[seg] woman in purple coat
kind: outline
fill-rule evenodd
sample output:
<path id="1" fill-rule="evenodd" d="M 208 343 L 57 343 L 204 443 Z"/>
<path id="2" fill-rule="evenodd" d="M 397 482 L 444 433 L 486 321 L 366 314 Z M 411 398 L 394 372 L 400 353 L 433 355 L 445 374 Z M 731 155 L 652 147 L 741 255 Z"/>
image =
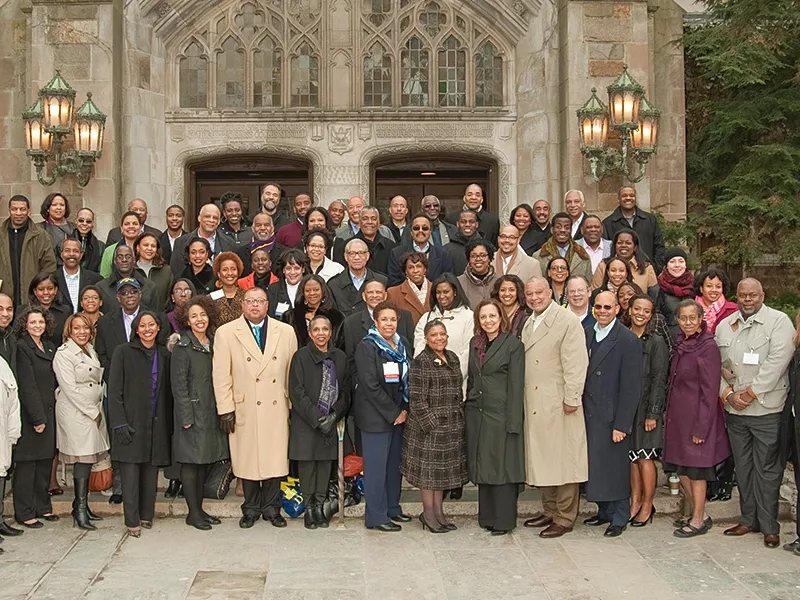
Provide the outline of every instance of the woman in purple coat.
<path id="1" fill-rule="evenodd" d="M 714 466 L 732 454 L 726 433 L 723 409 L 719 399 L 719 380 L 721 372 L 721 357 L 713 335 L 703 318 L 704 312 L 702 306 L 694 300 L 684 300 L 678 306 L 676 319 L 681 330 L 677 338 L 670 376 L 665 427 L 664 461 L 676 465 L 682 488 L 692 508 L 691 517 L 673 532 L 676 537 L 687 538 L 704 534 L 711 528 L 711 519 L 707 518 L 704 511 L 707 483 L 716 479 Z"/>

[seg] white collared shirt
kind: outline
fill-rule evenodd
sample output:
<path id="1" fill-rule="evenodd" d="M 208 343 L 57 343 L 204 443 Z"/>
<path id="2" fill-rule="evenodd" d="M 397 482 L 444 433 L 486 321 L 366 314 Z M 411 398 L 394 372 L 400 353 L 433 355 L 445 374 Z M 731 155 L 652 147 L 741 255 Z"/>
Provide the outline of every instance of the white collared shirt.
<path id="1" fill-rule="evenodd" d="M 295 303 L 296 295 L 299 287 L 299 283 L 294 285 L 292 285 L 287 282 L 286 286 L 287 288 L 287 294 L 291 305 L 294 307 Z"/>
<path id="2" fill-rule="evenodd" d="M 574 241 L 577 234 L 582 223 L 582 219 L 584 218 L 585 213 L 582 213 L 577 220 L 572 223 L 571 232 L 571 236 Z"/>
<path id="3" fill-rule="evenodd" d="M 598 322 L 594 324 L 595 338 L 598 343 L 602 342 L 609 334 L 611 330 L 616 322 L 616 317 L 607 326 L 601 327 Z"/>
<path id="4" fill-rule="evenodd" d="M 501 274 L 507 274 L 510 261 L 514 257 L 515 253 L 505 257 L 501 256 L 502 265 L 502 269 L 503 273 Z"/>
<path id="5" fill-rule="evenodd" d="M 533 320 L 533 331 L 535 332 L 538 327 L 544 320 L 546 316 L 556 303 L 551 300 L 546 309 L 542 313 L 537 316 L 535 312 L 528 318 Z"/>
<path id="6" fill-rule="evenodd" d="M 129 342 L 131 339 L 132 332 L 131 330 L 133 321 L 135 320 L 139 313 L 141 307 L 137 307 L 136 311 L 132 315 L 128 315 L 123 309 L 122 313 L 123 319 L 123 323 L 126 335 L 126 338 Z"/>
<path id="7" fill-rule="evenodd" d="M 63 275 L 66 283 L 67 291 L 73 307 L 73 312 L 78 312 L 80 309 L 79 303 L 80 289 L 80 267 L 73 276 L 69 274 L 62 268 Z"/>

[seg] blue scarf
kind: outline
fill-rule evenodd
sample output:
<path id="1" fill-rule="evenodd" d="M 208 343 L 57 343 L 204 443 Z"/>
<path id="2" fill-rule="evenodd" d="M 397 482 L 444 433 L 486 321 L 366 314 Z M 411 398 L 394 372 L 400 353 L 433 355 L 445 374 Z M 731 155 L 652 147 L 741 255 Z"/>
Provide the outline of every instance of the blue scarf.
<path id="1" fill-rule="evenodd" d="M 403 343 L 399 335 L 395 332 L 393 340 L 399 349 L 395 350 L 379 333 L 374 325 L 369 330 L 364 339 L 369 340 L 376 345 L 379 352 L 383 357 L 400 364 L 401 376 L 400 384 L 404 402 L 408 405 L 409 399 L 409 394 L 408 375 L 410 367 L 410 361 Z"/>

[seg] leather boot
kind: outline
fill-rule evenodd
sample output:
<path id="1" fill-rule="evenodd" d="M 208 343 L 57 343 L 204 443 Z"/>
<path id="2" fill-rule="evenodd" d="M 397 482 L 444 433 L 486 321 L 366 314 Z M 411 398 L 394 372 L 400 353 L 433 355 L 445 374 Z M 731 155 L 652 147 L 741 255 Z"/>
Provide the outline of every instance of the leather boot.
<path id="1" fill-rule="evenodd" d="M 325 516 L 323 509 L 323 504 L 315 499 L 315 501 L 312 510 L 313 518 L 318 527 L 323 528 L 328 528 L 329 524 L 328 520 Z"/>
<path id="2" fill-rule="evenodd" d="M 88 478 L 73 478 L 74 483 L 75 497 L 73 504 L 72 516 L 75 526 L 85 530 L 96 530 L 96 528 L 90 521 L 88 513 Z"/>
<path id="3" fill-rule="evenodd" d="M 313 500 L 314 499 L 309 499 L 306 504 L 304 512 L 304 525 L 306 529 L 317 529 L 318 526 L 316 513 L 317 507 Z"/>
<path id="4" fill-rule="evenodd" d="M 203 514 L 201 502 L 196 486 L 192 485 L 187 485 L 184 490 L 184 495 L 189 512 L 185 520 L 186 524 L 191 526 L 199 530 L 206 531 L 211 530 L 211 526 L 206 520 Z"/>
<path id="5" fill-rule="evenodd" d="M 87 502 L 87 513 L 90 521 L 98 521 L 103 520 L 103 517 L 94 513 L 91 509 Z"/>

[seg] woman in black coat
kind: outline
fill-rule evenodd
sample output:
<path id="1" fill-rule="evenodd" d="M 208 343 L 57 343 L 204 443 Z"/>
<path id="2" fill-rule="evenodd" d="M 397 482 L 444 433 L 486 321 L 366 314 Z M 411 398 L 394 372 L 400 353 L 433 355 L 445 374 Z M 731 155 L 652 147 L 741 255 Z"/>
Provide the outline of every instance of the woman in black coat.
<path id="1" fill-rule="evenodd" d="M 28 300 L 31 305 L 40 307 L 50 314 L 54 322 L 52 329 L 48 329 L 47 338 L 56 348 L 61 347 L 63 340 L 64 326 L 68 317 L 72 314 L 71 308 L 60 301 L 59 286 L 58 280 L 54 273 L 40 272 L 31 281 L 28 291 Z"/>
<path id="2" fill-rule="evenodd" d="M 410 386 L 409 416 L 404 443 L 401 470 L 411 484 L 420 489 L 422 495 L 423 513 L 418 517 L 424 529 L 428 528 L 432 533 L 444 533 L 457 528 L 448 521 L 443 510 L 443 495 L 445 490 L 459 488 L 467 481 L 466 454 L 462 377 L 458 356 L 447 348 L 448 336 L 444 322 L 435 318 L 424 325 L 426 348 L 413 359 L 409 380 Z"/>
<path id="3" fill-rule="evenodd" d="M 523 429 L 524 407 L 524 349 L 519 339 L 509 333 L 510 325 L 499 302 L 495 300 L 483 300 L 475 309 L 475 334 L 470 343 L 470 349 L 466 404 L 465 408 L 466 418 L 467 463 L 469 479 L 479 487 L 479 525 L 494 535 L 504 535 L 516 527 L 518 486 L 525 481 L 525 462 Z"/>
<path id="4" fill-rule="evenodd" d="M 72 237 L 80 242 L 83 254 L 80 267 L 89 271 L 99 273 L 103 253 L 105 249 L 105 244 L 96 237 L 93 231 L 95 216 L 94 212 L 89 207 L 83 207 L 77 212 L 74 231 Z"/>
<path id="5" fill-rule="evenodd" d="M 159 467 L 171 465 L 172 406 L 169 355 L 165 347 L 156 343 L 160 326 L 158 317 L 153 311 L 141 311 L 131 325 L 131 341 L 115 349 L 109 370 L 108 391 L 109 420 L 113 435 L 111 458 L 120 464 L 122 484 L 124 517 L 129 536 L 140 537 L 140 527 L 151 529 L 155 510 L 155 501 Z"/>
<path id="6" fill-rule="evenodd" d="M 669 350 L 664 339 L 653 330 L 655 307 L 652 297 L 642 294 L 633 297 L 629 302 L 630 330 L 639 337 L 643 345 L 642 395 L 636 414 L 629 453 L 631 464 L 631 496 L 630 515 L 632 527 L 642 527 L 651 522 L 655 511 L 653 504 L 657 481 L 655 461 L 659 456 L 663 445 L 663 426 L 667 384 L 670 362 Z"/>
<path id="7" fill-rule="evenodd" d="M 302 279 L 309 271 L 309 262 L 307 256 L 299 249 L 288 249 L 281 254 L 273 269 L 279 278 L 277 282 L 271 283 L 267 289 L 268 301 L 268 315 L 281 320 L 282 316 L 293 308 L 299 296 L 299 290 Z"/>
<path id="8" fill-rule="evenodd" d="M 184 278 L 191 282 L 196 290 L 197 294 L 209 294 L 216 290 L 216 278 L 209 260 L 211 256 L 211 250 L 209 242 L 203 238 L 195 237 L 186 245 L 184 258 L 186 266 L 180 278 Z"/>
<path id="9" fill-rule="evenodd" d="M 15 517 L 17 522 L 29 528 L 41 528 L 42 524 L 37 517 L 50 521 L 58 521 L 58 516 L 53 514 L 48 488 L 50 481 L 51 467 L 56 451 L 55 394 L 57 384 L 52 365 L 56 347 L 46 338 L 53 326 L 53 319 L 40 307 L 25 307 L 15 321 L 15 332 L 18 338 L 16 368 L 21 408 L 21 436 L 14 447 L 13 457 L 16 465 L 13 480 L 13 497 Z"/>
<path id="10" fill-rule="evenodd" d="M 304 523 L 306 528 L 329 527 L 322 509 L 327 492 L 332 466 L 337 457 L 337 422 L 346 416 L 350 403 L 350 377 L 348 372 L 346 354 L 332 345 L 332 327 L 329 318 L 321 313 L 311 318 L 308 327 L 309 342 L 295 353 L 290 364 L 289 379 L 289 397 L 291 402 L 290 421 L 289 459 L 298 461 L 298 471 L 301 489 L 305 503 Z"/>
<path id="11" fill-rule="evenodd" d="M 174 412 L 173 463 L 180 463 L 180 479 L 189 512 L 185 520 L 187 524 L 201 530 L 210 530 L 212 525 L 221 524 L 219 519 L 206 513 L 203 508 L 203 493 L 207 471 L 211 464 L 229 458 L 228 438 L 220 429 L 212 380 L 213 333 L 216 323 L 216 303 L 207 296 L 203 295 L 192 299 L 181 308 L 177 316 L 182 328 L 179 339 L 172 351 L 171 364 L 171 385 L 174 404 Z"/>
<path id="12" fill-rule="evenodd" d="M 335 306 L 331 292 L 323 278 L 318 275 L 306 275 L 301 281 L 298 288 L 294 307 L 283 313 L 281 320 L 294 328 L 298 343 L 298 349 L 309 344 L 309 322 L 315 315 L 322 315 L 327 317 L 331 325 L 333 341 L 337 339 L 345 317 Z"/>
<path id="13" fill-rule="evenodd" d="M 399 531 L 401 527 L 395 523 L 410 522 L 410 517 L 402 513 L 400 502 L 402 476 L 399 469 L 400 465 L 405 421 L 408 414 L 408 377 L 410 366 L 410 343 L 397 333 L 398 309 L 389 302 L 382 302 L 373 309 L 374 324 L 356 348 L 354 363 L 357 369 L 357 385 L 354 398 L 354 410 L 356 425 L 361 430 L 362 450 L 364 461 L 364 495 L 366 500 L 365 523 L 367 528 L 385 532 Z"/>

